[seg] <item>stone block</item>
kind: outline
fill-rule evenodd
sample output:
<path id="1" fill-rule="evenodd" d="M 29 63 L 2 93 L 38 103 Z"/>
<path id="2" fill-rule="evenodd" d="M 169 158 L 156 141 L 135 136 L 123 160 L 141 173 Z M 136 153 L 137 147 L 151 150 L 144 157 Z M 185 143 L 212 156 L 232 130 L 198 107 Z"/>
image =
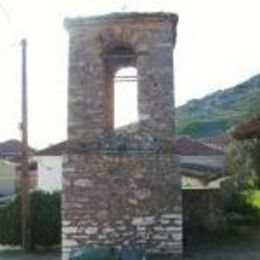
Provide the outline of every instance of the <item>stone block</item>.
<path id="1" fill-rule="evenodd" d="M 89 227 L 85 229 L 85 234 L 90 235 L 94 235 L 98 233 L 98 228 L 96 227 Z"/>

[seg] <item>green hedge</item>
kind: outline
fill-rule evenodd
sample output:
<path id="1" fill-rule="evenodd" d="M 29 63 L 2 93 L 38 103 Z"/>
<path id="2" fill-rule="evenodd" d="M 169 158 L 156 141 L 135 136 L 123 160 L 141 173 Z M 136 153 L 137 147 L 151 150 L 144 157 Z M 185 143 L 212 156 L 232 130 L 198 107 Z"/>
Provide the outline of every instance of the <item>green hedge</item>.
<path id="1" fill-rule="evenodd" d="M 245 190 L 243 191 L 234 193 L 230 198 L 225 201 L 225 210 L 228 216 L 233 214 L 237 214 L 241 216 L 241 221 L 243 221 L 243 217 L 244 215 L 244 220 L 248 222 L 249 221 L 248 217 L 250 217 L 251 221 L 256 222 L 260 224 L 260 190 Z"/>
<path id="2" fill-rule="evenodd" d="M 20 223 L 21 223 L 19 215 L 20 209 L 20 204 L 17 198 L 16 200 L 12 201 L 7 204 L 0 207 L 0 244 L 9 245 L 15 245 L 20 244 L 21 238 L 21 232 Z"/>
<path id="3" fill-rule="evenodd" d="M 49 193 L 41 191 L 31 193 L 30 204 L 30 225 L 31 247 L 34 247 L 35 245 L 50 246 L 60 244 L 61 238 L 61 195 L 59 192 Z M 16 199 L 3 206 L 0 207 L 0 244 L 9 245 L 17 245 L 21 244 L 21 233 L 20 210 L 20 197 L 17 197 Z"/>

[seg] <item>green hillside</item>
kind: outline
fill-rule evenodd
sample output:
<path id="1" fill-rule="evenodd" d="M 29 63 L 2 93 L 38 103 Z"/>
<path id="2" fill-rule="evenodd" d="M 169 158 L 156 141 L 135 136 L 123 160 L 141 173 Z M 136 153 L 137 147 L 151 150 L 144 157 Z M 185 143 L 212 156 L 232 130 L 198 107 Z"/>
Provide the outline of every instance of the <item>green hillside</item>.
<path id="1" fill-rule="evenodd" d="M 178 107 L 176 112 L 177 126 L 177 133 L 183 135 L 189 135 L 195 137 L 202 137 L 218 135 L 224 132 L 229 128 L 247 118 L 260 113 L 260 74 L 259 74 L 240 84 L 226 90 L 218 91 L 201 99 L 192 100 L 182 106 Z"/>

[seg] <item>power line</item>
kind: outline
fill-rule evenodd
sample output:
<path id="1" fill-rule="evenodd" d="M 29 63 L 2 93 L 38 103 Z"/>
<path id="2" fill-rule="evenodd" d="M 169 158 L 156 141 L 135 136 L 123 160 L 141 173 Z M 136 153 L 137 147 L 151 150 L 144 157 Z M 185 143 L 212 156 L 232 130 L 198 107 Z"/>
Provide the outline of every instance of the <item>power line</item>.
<path id="1" fill-rule="evenodd" d="M 10 25 L 10 26 L 14 27 L 14 25 L 11 18 L 6 9 L 0 1 L 0 8 L 3 14 Z"/>
<path id="2" fill-rule="evenodd" d="M 12 29 L 13 33 L 15 37 L 16 38 L 18 34 L 18 31 L 13 22 L 10 15 L 9 14 L 7 10 L 1 1 L 0 2 L 0 10 L 3 15 L 5 18 L 5 19 L 9 25 Z M 15 41 L 13 42 L 12 40 L 12 43 L 5 45 L 7 44 L 3 44 L 6 46 L 1 46 L 2 44 L 0 46 L 6 48 L 11 48 L 19 46 L 17 45 L 19 44 Z M 3 52 L 5 52 L 0 50 L 1 54 Z"/>
<path id="3" fill-rule="evenodd" d="M 7 22 L 12 29 L 15 36 L 16 38 L 18 35 L 18 30 L 14 24 L 12 19 L 7 10 L 1 1 L 0 2 L 0 9 Z"/>
<path id="4" fill-rule="evenodd" d="M 14 42 L 8 43 L 4 44 L 6 43 L 0 43 L 0 53 L 6 53 L 6 49 L 10 49 L 9 50 L 11 49 L 21 47 L 17 44 L 19 43 L 15 41 Z"/>

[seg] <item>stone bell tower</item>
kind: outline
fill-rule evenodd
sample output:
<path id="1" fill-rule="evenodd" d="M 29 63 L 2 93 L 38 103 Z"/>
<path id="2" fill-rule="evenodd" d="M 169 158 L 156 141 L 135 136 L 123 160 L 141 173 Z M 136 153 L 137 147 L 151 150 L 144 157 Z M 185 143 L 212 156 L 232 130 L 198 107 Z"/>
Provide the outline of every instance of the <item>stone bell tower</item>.
<path id="1" fill-rule="evenodd" d="M 63 260 L 68 259 L 70 251 L 85 246 L 94 246 L 110 245 L 116 247 L 144 248 L 150 254 L 180 255 L 182 251 L 182 227 L 181 184 L 175 152 L 174 117 L 173 50 L 175 44 L 177 16 L 169 13 L 117 13 L 98 17 L 69 19 L 64 22 L 70 36 L 68 103 L 68 127 L 69 145 L 68 154 L 64 164 L 63 181 L 64 194 L 63 199 Z M 135 131 L 118 131 L 114 129 L 114 92 L 113 79 L 118 69 L 129 66 L 136 67 L 138 76 L 138 107 L 139 121 Z"/>

